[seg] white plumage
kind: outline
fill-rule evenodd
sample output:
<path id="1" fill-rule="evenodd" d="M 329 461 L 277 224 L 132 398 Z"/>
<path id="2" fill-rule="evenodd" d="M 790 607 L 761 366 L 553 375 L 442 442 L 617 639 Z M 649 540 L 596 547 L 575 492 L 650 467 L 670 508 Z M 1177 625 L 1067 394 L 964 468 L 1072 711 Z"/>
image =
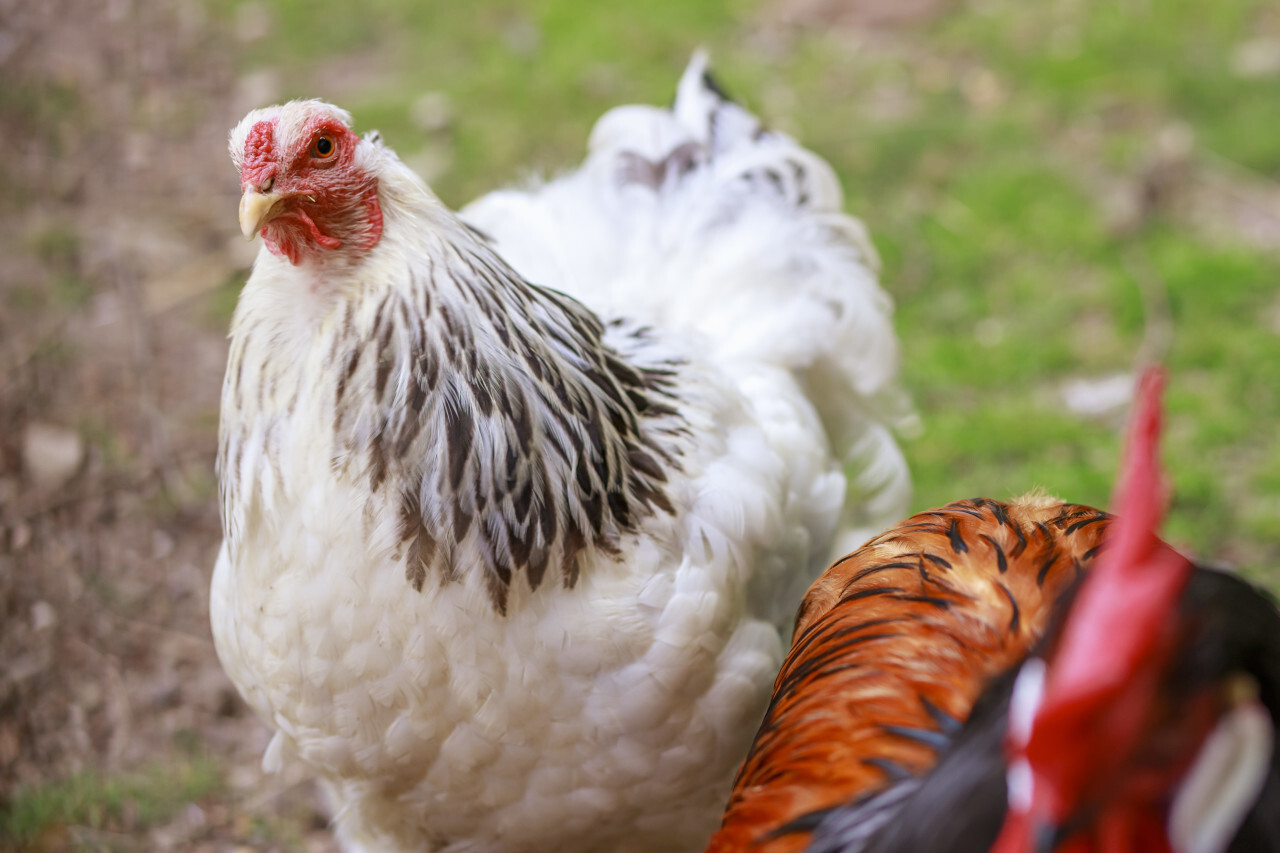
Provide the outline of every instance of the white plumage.
<path id="1" fill-rule="evenodd" d="M 346 849 L 480 851 L 697 850 L 714 828 L 735 768 L 761 716 L 799 595 L 833 553 L 904 513 L 908 477 L 890 431 L 908 412 L 894 385 L 898 357 L 888 299 L 875 282 L 875 258 L 859 223 L 841 212 L 840 188 L 826 163 L 720 97 L 697 56 L 683 77 L 674 110 L 619 107 L 598 122 L 584 166 L 543 186 L 487 195 L 456 218 L 380 142 L 351 135 L 345 113 L 314 101 L 252 112 L 230 138 L 245 192 L 241 225 L 267 239 L 233 319 L 219 458 L 226 535 L 213 579 L 212 622 L 220 660 L 248 702 L 277 732 L 265 761 L 302 760 L 326 782 Z"/>

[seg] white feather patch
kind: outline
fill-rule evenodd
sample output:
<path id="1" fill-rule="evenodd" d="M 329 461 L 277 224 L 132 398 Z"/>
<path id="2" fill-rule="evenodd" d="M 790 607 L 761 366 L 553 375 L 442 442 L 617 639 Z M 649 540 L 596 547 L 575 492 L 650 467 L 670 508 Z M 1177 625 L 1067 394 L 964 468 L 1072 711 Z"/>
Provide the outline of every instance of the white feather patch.
<path id="1" fill-rule="evenodd" d="M 1168 824 L 1171 845 L 1175 853 L 1221 853 L 1229 846 L 1245 816 L 1256 801 L 1267 778 L 1274 749 L 1274 723 L 1266 708 L 1254 698 L 1242 702 L 1225 715 L 1206 740 L 1177 794 L 1170 812 Z"/>

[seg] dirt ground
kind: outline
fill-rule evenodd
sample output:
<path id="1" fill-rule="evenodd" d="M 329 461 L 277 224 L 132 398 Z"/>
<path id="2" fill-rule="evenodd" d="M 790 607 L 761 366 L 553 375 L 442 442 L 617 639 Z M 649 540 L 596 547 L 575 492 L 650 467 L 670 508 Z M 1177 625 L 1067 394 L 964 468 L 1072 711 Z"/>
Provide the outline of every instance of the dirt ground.
<path id="1" fill-rule="evenodd" d="M 233 230 L 237 186 L 225 150 L 226 132 L 254 94 L 231 72 L 226 34 L 191 0 L 85 2 L 0 0 L 0 129 L 9 146 L 0 163 L 0 298 L 0 730 L 0 815 L 18 789 L 70 778 L 174 780 L 212 766 L 212 778 L 177 815 L 151 815 L 147 803 L 126 802 L 119 812 L 103 815 L 98 828 L 55 827 L 27 845 L 35 849 L 331 849 L 314 791 L 296 778 L 264 778 L 257 767 L 267 732 L 247 711 L 218 666 L 208 626 L 208 580 L 220 536 L 213 467 L 230 282 L 242 278 L 254 251 Z M 247 816 L 277 814 L 287 830 Z M 17 843 L 0 836 L 0 850 Z"/>

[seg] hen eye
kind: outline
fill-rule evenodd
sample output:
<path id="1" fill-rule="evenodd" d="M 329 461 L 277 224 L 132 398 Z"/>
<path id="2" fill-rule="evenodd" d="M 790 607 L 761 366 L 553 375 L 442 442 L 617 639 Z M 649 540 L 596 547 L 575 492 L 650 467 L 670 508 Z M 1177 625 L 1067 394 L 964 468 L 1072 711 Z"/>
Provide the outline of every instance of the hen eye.
<path id="1" fill-rule="evenodd" d="M 327 135 L 321 135 L 314 140 L 311 146 L 311 155 L 316 158 L 321 159 L 327 159 L 335 153 L 336 147 L 332 138 Z"/>

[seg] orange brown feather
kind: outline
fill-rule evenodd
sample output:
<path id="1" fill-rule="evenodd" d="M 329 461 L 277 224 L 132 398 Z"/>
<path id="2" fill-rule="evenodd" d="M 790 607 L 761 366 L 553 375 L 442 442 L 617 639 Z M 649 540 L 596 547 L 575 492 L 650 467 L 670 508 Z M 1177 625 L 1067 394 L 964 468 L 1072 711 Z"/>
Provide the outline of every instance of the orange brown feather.
<path id="1" fill-rule="evenodd" d="M 833 565 L 809 590 L 798 613 L 792 648 L 775 683 L 773 698 L 750 753 L 740 770 L 720 830 L 712 839 L 707 853 L 748 850 L 764 853 L 791 853 L 805 848 L 813 825 L 804 818 L 887 786 L 896 773 L 921 773 L 936 762 L 935 742 L 965 719 L 988 679 L 1018 663 L 1044 631 L 1056 601 L 1091 561 L 1111 520 L 1104 511 L 1044 498 L 1028 498 L 1008 503 L 984 499 L 961 501 L 912 517 Z"/>

